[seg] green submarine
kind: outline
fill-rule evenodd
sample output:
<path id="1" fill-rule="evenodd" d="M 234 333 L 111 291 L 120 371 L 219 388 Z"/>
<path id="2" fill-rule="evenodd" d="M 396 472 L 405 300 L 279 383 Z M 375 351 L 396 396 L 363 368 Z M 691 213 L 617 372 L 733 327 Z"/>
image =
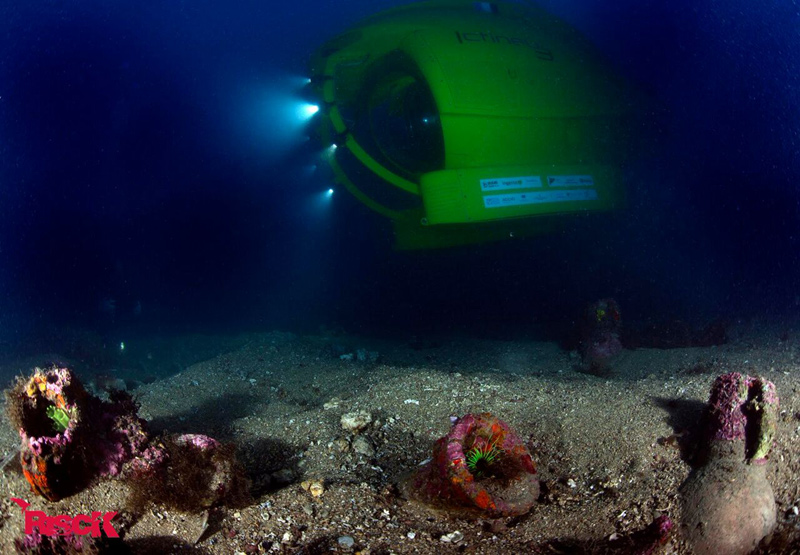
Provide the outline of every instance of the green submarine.
<path id="1" fill-rule="evenodd" d="M 529 4 L 435 0 L 395 7 L 362 20 L 357 26 L 322 45 L 311 58 L 309 87 L 320 108 L 315 131 L 335 180 L 366 206 L 393 221 L 397 249 L 422 249 L 467 245 L 547 233 L 580 214 L 616 211 L 624 205 L 623 164 L 632 144 L 633 118 L 642 105 L 634 88 L 621 77 L 579 31 L 540 8 Z"/>

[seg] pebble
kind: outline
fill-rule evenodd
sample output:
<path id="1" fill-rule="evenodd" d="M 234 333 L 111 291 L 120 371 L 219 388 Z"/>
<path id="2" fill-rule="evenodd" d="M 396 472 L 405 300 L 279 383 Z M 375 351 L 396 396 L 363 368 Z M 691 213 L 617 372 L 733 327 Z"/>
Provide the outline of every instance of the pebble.
<path id="1" fill-rule="evenodd" d="M 324 487 L 322 483 L 317 482 L 310 485 L 309 491 L 313 497 L 320 497 L 325 491 Z"/>
<path id="2" fill-rule="evenodd" d="M 350 447 L 350 443 L 344 438 L 335 438 L 335 440 L 327 445 L 329 449 L 343 453 L 349 451 Z"/>
<path id="3" fill-rule="evenodd" d="M 462 532 L 457 530 L 451 533 L 441 536 L 440 541 L 448 543 L 457 543 L 463 540 L 464 536 Z"/>
<path id="4" fill-rule="evenodd" d="M 321 497 L 325 490 L 323 482 L 320 480 L 306 480 L 301 483 L 301 487 L 306 491 L 310 493 L 314 497 L 316 498 Z"/>
<path id="5" fill-rule="evenodd" d="M 412 531 L 413 532 L 408 532 L 407 535 L 408 539 L 412 540 L 415 539 L 416 535 L 416 533 Z"/>
<path id="6" fill-rule="evenodd" d="M 359 436 L 353 440 L 352 447 L 354 452 L 369 458 L 373 457 L 375 453 L 374 449 L 369 440 L 363 436 Z"/>
<path id="7" fill-rule="evenodd" d="M 341 424 L 344 429 L 354 434 L 358 433 L 365 429 L 368 425 L 372 423 L 372 417 L 370 413 L 365 411 L 357 411 L 343 414 L 340 420 Z"/>
<path id="8" fill-rule="evenodd" d="M 354 538 L 350 536 L 340 536 L 337 541 L 340 546 L 344 548 L 350 549 L 354 547 L 355 542 Z"/>

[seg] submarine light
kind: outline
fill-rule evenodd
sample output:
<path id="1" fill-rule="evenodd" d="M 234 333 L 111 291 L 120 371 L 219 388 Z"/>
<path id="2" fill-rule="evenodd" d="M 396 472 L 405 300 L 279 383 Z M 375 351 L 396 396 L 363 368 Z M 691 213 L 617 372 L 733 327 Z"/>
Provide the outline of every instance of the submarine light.
<path id="1" fill-rule="evenodd" d="M 323 190 L 318 190 L 307 197 L 306 211 L 307 209 L 308 211 L 307 215 L 311 217 L 309 221 L 321 222 L 324 216 L 331 213 L 333 206 L 333 198 L 334 189 L 330 188 Z"/>
<path id="2" fill-rule="evenodd" d="M 303 121 L 307 120 L 314 116 L 319 110 L 319 106 L 314 104 L 308 103 L 302 103 L 297 107 L 296 111 L 298 118 Z"/>
<path id="3" fill-rule="evenodd" d="M 324 151 L 324 156 L 328 158 L 332 157 L 333 156 L 336 149 L 337 149 L 337 145 L 334 143 L 327 147 Z"/>

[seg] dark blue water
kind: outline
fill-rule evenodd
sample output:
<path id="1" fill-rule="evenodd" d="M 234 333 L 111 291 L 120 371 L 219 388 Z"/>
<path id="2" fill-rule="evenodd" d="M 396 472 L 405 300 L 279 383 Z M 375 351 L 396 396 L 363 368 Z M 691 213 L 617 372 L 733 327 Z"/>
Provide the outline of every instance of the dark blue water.
<path id="1" fill-rule="evenodd" d="M 557 335 L 568 329 L 588 301 L 615 296 L 628 323 L 676 318 L 701 325 L 713 319 L 789 316 L 800 309 L 798 253 L 800 237 L 800 93 L 800 6 L 795 2 L 651 2 L 552 1 L 541 4 L 587 34 L 616 66 L 643 89 L 659 108 L 648 117 L 653 139 L 627 172 L 630 207 L 601 224 L 580 222 L 551 237 L 417 254 L 392 251 L 389 226 L 341 192 L 322 208 L 316 200 L 329 184 L 301 176 L 306 160 L 274 108 L 305 70 L 307 58 L 320 43 L 392 2 L 206 2 L 66 3 L 35 0 L 0 7 L 0 336 L 6 347 L 47 330 L 86 327 L 104 333 L 218 332 L 257 329 L 316 330 L 322 325 L 408 338 L 412 334 L 461 332 L 504 337 Z"/>

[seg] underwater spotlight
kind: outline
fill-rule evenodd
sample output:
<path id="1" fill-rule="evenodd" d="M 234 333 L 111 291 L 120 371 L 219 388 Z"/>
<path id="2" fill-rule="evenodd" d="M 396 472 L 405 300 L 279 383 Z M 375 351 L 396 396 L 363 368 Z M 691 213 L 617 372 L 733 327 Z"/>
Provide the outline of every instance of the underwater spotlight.
<path id="1" fill-rule="evenodd" d="M 306 86 L 311 83 L 312 79 L 307 75 L 288 75 L 280 79 L 281 84 L 284 88 L 291 89 L 297 91 L 301 90 Z"/>
<path id="2" fill-rule="evenodd" d="M 301 103 L 297 108 L 297 115 L 299 119 L 303 120 L 307 120 L 314 116 L 315 114 L 319 112 L 319 106 L 315 104 L 307 103 Z"/>
<path id="3" fill-rule="evenodd" d="M 336 149 L 338 148 L 336 144 L 334 143 L 327 147 L 323 152 L 323 158 L 330 160 L 334 157 Z"/>
<path id="4" fill-rule="evenodd" d="M 393 220 L 398 248 L 427 248 L 480 243 L 509 237 L 511 228 L 517 237 L 549 231 L 575 214 L 615 211 L 623 206 L 622 167 L 632 141 L 632 117 L 647 107 L 640 94 L 620 78 L 577 30 L 537 6 L 506 2 L 454 2 L 450 0 L 433 0 L 392 8 L 369 18 L 321 46 L 311 59 L 309 89 L 321 110 L 315 120 L 316 132 L 337 181 L 369 208 Z"/>
<path id="5" fill-rule="evenodd" d="M 330 197 L 333 195 L 334 191 L 334 189 L 330 188 L 327 191 L 327 196 Z"/>

